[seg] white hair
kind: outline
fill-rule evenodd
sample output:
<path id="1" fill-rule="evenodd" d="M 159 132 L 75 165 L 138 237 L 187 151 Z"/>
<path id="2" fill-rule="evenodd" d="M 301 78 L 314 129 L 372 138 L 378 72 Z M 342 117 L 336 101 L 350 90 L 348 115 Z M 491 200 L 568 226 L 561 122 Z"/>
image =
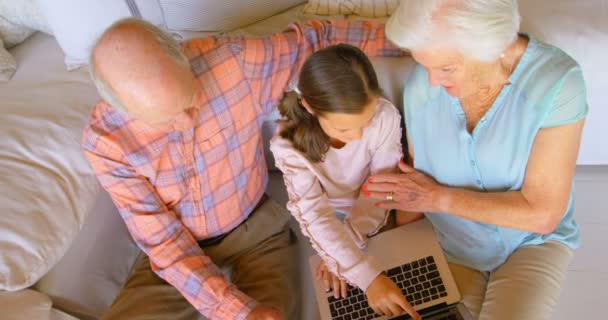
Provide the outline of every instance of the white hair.
<path id="1" fill-rule="evenodd" d="M 130 18 L 126 18 L 118 21 L 111 25 L 96 41 L 93 48 L 96 48 L 98 44 L 104 37 L 107 33 L 119 26 L 126 25 L 131 25 L 139 27 L 152 34 L 160 47 L 178 64 L 184 66 L 189 66 L 189 61 L 181 49 L 179 42 L 156 26 L 150 23 L 140 19 Z M 113 90 L 111 85 L 100 76 L 97 67 L 94 57 L 95 49 L 92 49 L 89 58 L 89 70 L 90 76 L 98 91 L 100 97 L 113 107 L 122 112 L 127 112 L 125 106 L 121 103 Z"/>
<path id="2" fill-rule="evenodd" d="M 488 62 L 496 61 L 507 47 L 517 38 L 520 22 L 517 0 L 455 0 L 451 1 L 441 0 L 401 0 L 399 6 L 390 18 L 386 26 L 387 37 L 397 45 L 403 48 L 413 50 L 443 43 L 452 46 L 463 54 L 468 55 L 478 60 Z M 439 28 L 445 29 L 445 33 L 439 30 Z"/>

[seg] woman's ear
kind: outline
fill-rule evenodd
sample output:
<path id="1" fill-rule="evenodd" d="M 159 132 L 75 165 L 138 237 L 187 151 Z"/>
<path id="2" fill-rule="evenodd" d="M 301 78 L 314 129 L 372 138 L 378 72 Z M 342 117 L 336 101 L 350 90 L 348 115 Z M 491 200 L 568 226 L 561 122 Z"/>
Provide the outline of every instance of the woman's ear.
<path id="1" fill-rule="evenodd" d="M 304 98 L 300 98 L 300 102 L 302 106 L 306 109 L 307 112 L 314 116 L 314 112 L 308 103 Z"/>

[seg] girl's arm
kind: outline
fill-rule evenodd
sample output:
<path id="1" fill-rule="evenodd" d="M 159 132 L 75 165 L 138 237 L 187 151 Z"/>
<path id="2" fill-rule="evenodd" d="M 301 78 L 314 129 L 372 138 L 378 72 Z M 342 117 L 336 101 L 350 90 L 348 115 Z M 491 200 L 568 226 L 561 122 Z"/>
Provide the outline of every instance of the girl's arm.
<path id="1" fill-rule="evenodd" d="M 312 246 L 323 260 L 330 272 L 344 279 L 365 291 L 370 284 L 384 269 L 371 257 L 366 256 L 355 244 L 350 238 L 335 215 L 335 210 L 331 207 L 324 191 L 312 169 L 311 165 L 305 157 L 293 149 L 289 141 L 276 137 L 272 139 L 270 148 L 273 153 L 277 167 L 282 171 L 289 198 L 287 208 L 299 223 L 302 232 L 310 241 Z"/>
<path id="2" fill-rule="evenodd" d="M 386 100 L 379 100 L 377 113 L 371 126 L 367 128 L 366 135 L 370 135 L 370 151 L 372 154 L 371 161 L 369 165 L 371 175 L 383 173 L 394 173 L 398 172 L 397 166 L 400 160 L 403 156 L 401 140 L 401 118 L 396 107 Z M 367 243 L 368 238 L 378 232 L 386 223 L 390 209 L 374 207 L 376 200 L 365 197 L 363 191 L 359 196 L 352 208 L 350 215 L 345 220 L 345 226 L 347 230 L 359 247 L 364 247 Z"/>

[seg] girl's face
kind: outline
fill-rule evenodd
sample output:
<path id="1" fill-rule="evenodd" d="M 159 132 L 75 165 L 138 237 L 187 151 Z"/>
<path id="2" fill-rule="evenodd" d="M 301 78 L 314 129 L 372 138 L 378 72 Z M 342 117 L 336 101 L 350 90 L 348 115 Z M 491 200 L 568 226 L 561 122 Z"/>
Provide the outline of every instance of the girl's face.
<path id="1" fill-rule="evenodd" d="M 358 114 L 336 113 L 328 113 L 323 116 L 319 116 L 318 119 L 320 125 L 324 132 L 332 139 L 340 141 L 344 143 L 348 143 L 352 141 L 361 139 L 364 130 L 370 123 L 376 111 L 377 98 L 373 98 L 364 108 L 362 113 Z"/>

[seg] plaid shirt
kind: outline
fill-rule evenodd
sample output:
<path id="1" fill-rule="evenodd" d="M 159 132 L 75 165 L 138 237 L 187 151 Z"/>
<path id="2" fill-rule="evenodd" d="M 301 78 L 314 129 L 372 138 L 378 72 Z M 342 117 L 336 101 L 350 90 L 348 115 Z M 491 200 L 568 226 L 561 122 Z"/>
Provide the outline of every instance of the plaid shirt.
<path id="1" fill-rule="evenodd" d="M 229 282 L 198 245 L 197 241 L 224 234 L 232 230 L 247 218 L 265 191 L 268 175 L 263 153 L 261 126 L 265 115 L 275 108 L 288 85 L 297 77 L 297 73 L 306 58 L 316 50 L 336 43 L 348 43 L 359 47 L 370 56 L 404 54 L 386 40 L 383 25 L 370 22 L 312 21 L 304 25 L 292 24 L 284 32 L 266 37 L 213 37 L 183 42 L 183 48 L 190 61 L 193 72 L 199 81 L 201 90 L 194 106 L 178 116 L 170 130 L 159 130 L 117 111 L 102 100 L 95 106 L 83 137 L 84 152 L 103 187 L 109 192 L 137 245 L 149 256 L 152 270 L 174 287 L 203 315 L 212 319 L 244 319 L 257 303 Z"/>

